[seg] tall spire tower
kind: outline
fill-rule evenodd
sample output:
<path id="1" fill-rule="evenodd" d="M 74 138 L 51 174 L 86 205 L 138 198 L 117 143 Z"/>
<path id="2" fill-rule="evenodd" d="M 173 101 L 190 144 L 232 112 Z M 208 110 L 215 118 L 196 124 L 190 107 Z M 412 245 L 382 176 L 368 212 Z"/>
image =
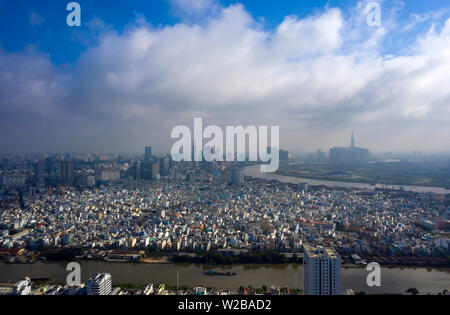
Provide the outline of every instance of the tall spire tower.
<path id="1" fill-rule="evenodd" d="M 355 148 L 355 144 L 354 131 L 352 131 L 351 143 L 351 147 L 352 149 Z"/>

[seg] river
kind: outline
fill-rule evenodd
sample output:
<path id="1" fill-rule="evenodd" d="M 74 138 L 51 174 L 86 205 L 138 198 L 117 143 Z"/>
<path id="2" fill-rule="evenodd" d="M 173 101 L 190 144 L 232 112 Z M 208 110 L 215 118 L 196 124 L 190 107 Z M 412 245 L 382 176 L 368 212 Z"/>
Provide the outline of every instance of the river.
<path id="1" fill-rule="evenodd" d="M 149 264 L 115 263 L 96 261 L 82 261 L 81 263 L 82 278 L 84 282 L 93 274 L 100 272 L 111 272 L 114 284 L 131 284 L 144 285 L 150 283 L 158 284 L 164 283 L 170 286 L 176 286 L 176 274 L 179 273 L 180 286 L 203 286 L 221 289 L 237 290 L 241 285 L 257 287 L 276 285 L 302 289 L 303 285 L 303 267 L 299 265 L 258 265 L 210 266 L 178 264 Z M 369 272 L 364 269 L 348 268 L 342 268 L 342 275 L 343 289 L 351 288 L 357 291 L 365 291 L 372 294 L 390 293 L 401 294 L 411 287 L 417 288 L 420 292 L 425 293 L 437 294 L 445 289 L 450 290 L 450 270 L 416 268 L 418 269 L 404 268 L 382 269 L 381 278 L 382 286 L 378 288 L 369 288 L 366 284 L 366 278 Z M 0 263 L 0 282 L 14 281 L 26 276 L 49 276 L 55 281 L 64 283 L 67 275 L 66 267 L 67 263 L 57 262 L 39 262 L 31 265 L 16 265 Z M 204 275 L 204 270 L 231 271 L 238 274 L 233 277 L 214 277 Z"/>
<path id="2" fill-rule="evenodd" d="M 422 193 L 432 193 L 444 195 L 445 194 L 450 194 L 450 190 L 440 187 L 407 186 L 403 185 L 388 185 L 380 184 L 374 185 L 363 183 L 319 180 L 296 177 L 286 176 L 273 173 L 261 173 L 259 164 L 254 166 L 249 166 L 244 169 L 244 175 L 250 177 L 271 180 L 276 180 L 282 183 L 296 184 L 303 183 L 307 183 L 312 186 L 321 186 L 345 188 L 372 189 L 373 190 L 376 188 L 384 189 L 399 190 Z"/>

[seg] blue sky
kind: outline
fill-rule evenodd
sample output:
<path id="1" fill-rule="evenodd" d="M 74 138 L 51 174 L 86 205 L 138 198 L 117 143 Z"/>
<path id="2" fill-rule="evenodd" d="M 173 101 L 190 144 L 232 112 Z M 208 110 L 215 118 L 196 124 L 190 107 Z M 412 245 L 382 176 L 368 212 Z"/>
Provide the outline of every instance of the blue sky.
<path id="1" fill-rule="evenodd" d="M 84 24 L 82 28 L 68 28 L 65 23 L 67 14 L 66 5 L 71 1 L 57 0 L 0 0 L 0 18 L 2 31 L 0 33 L 0 46 L 10 52 L 23 51 L 27 46 L 32 45 L 38 49 L 49 54 L 52 61 L 58 64 L 76 61 L 81 52 L 85 51 L 88 46 L 95 45 L 95 32 L 85 24 L 95 19 L 101 19 L 106 25 L 121 33 L 126 27 L 135 22 L 138 16 L 144 17 L 148 23 L 155 27 L 171 25 L 185 21 L 185 16 L 177 10 L 175 5 L 168 0 L 79 0 L 82 10 L 82 20 Z M 281 1 L 269 0 L 224 1 L 217 2 L 224 7 L 237 3 L 242 3 L 248 12 L 268 30 L 276 28 L 286 16 L 295 15 L 301 18 L 323 11 L 327 7 L 336 7 L 341 9 L 343 14 L 347 14 L 359 1 L 339 0 L 285 0 Z M 382 1 L 382 17 L 386 17 L 395 6 L 401 8 L 397 13 L 397 23 L 409 23 L 412 14 L 421 14 L 442 9 L 448 8 L 450 4 L 448 0 L 410 0 L 403 3 L 396 1 Z M 415 39 L 415 34 L 422 32 L 429 25 L 425 24 L 420 24 L 408 34 L 402 33 L 402 43 L 398 43 L 398 38 L 394 34 L 387 38 L 384 47 L 387 53 L 394 53 L 404 45 L 409 44 L 408 38 Z M 197 19 L 189 23 L 201 22 Z M 81 36 L 90 40 L 80 40 Z"/>
<path id="2" fill-rule="evenodd" d="M 450 9 L 450 0 L 420 1 L 381 1 L 381 26 L 367 25 L 367 5 L 371 0 L 347 1 L 339 0 L 250 0 L 241 2 L 210 0 L 80 0 L 82 27 L 66 26 L 66 0 L 0 0 L 0 152 L 56 151 L 61 152 L 140 152 L 145 145 L 152 145 L 157 153 L 170 151 L 172 128 L 181 125 L 191 125 L 195 117 L 201 117 L 207 125 L 229 126 L 248 125 L 280 126 L 280 146 L 293 152 L 322 150 L 327 151 L 330 147 L 347 145 L 351 131 L 355 130 L 358 145 L 377 151 L 448 151 L 450 147 Z"/>

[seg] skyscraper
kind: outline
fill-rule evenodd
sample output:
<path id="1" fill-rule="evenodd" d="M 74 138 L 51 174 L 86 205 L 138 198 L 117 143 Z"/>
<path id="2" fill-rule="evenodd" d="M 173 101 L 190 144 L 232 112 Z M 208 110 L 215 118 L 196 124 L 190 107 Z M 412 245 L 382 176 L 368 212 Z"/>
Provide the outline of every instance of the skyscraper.
<path id="1" fill-rule="evenodd" d="M 157 177 L 160 173 L 160 165 L 159 161 L 155 161 L 149 160 L 151 161 L 143 162 L 141 165 L 141 177 L 142 179 L 149 180 L 156 179 Z"/>
<path id="2" fill-rule="evenodd" d="M 112 290 L 112 279 L 111 274 L 107 273 L 100 273 L 102 274 L 97 274 L 91 277 L 88 281 L 88 285 L 87 289 L 88 295 L 110 295 Z"/>
<path id="3" fill-rule="evenodd" d="M 279 158 L 280 162 L 284 162 L 288 163 L 289 161 L 289 152 L 281 149 L 279 151 Z"/>
<path id="4" fill-rule="evenodd" d="M 64 161 L 60 163 L 59 175 L 60 183 L 68 185 L 72 185 L 74 181 L 74 162 L 72 161 Z"/>
<path id="5" fill-rule="evenodd" d="M 147 146 L 146 148 L 145 146 L 145 156 L 144 160 L 147 162 L 151 160 L 153 155 L 152 154 L 152 148 L 151 146 Z"/>
<path id="6" fill-rule="evenodd" d="M 330 154 L 329 158 L 331 163 L 351 163 L 368 161 L 370 158 L 370 151 L 366 149 L 357 147 L 355 145 L 355 139 L 353 131 L 352 133 L 350 147 L 336 147 L 330 149 Z"/>
<path id="7" fill-rule="evenodd" d="M 351 148 L 354 149 L 355 147 L 355 142 L 354 133 L 352 130 L 351 143 Z"/>
<path id="8" fill-rule="evenodd" d="M 133 173 L 133 178 L 137 180 L 142 179 L 142 163 L 141 161 L 137 161 L 134 166 Z"/>
<path id="9" fill-rule="evenodd" d="M 309 246 L 304 246 L 304 295 L 341 295 L 341 258 L 337 252 L 333 249 L 329 248 Z"/>
<path id="10" fill-rule="evenodd" d="M 44 161 L 40 160 L 34 164 L 34 173 L 35 183 L 40 186 L 46 185 L 45 184 L 45 178 L 44 180 L 45 172 L 45 168 Z"/>
<path id="11" fill-rule="evenodd" d="M 168 176 L 169 170 L 169 163 L 170 165 L 169 157 L 166 156 L 166 157 L 161 158 L 160 161 L 159 171 L 161 176 Z"/>

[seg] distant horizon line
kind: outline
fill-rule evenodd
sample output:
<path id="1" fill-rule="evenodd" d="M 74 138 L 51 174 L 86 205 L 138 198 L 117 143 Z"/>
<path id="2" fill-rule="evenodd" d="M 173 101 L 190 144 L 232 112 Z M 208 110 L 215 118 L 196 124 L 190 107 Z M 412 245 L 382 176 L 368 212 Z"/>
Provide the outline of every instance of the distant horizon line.
<path id="1" fill-rule="evenodd" d="M 106 155 L 120 155 L 124 154 L 131 155 L 145 155 L 144 149 L 141 151 L 112 151 L 108 152 L 104 151 L 100 152 L 101 151 L 32 151 L 10 152 L 0 152 L 0 156 L 3 155 L 27 155 L 38 154 L 61 155 L 67 154 L 80 155 L 87 155 L 91 154 Z M 368 149 L 371 153 L 376 154 L 385 154 L 389 153 L 394 154 L 409 154 L 420 153 L 423 157 L 424 155 L 445 154 L 450 154 L 450 150 L 445 151 L 435 150 L 414 149 L 406 150 L 391 150 L 387 149 L 383 150 L 374 150 Z M 334 148 L 345 148 L 345 146 L 336 146 L 326 150 L 320 149 L 307 150 L 293 151 L 281 147 L 278 149 L 289 152 L 289 154 L 304 154 L 317 153 L 319 150 L 325 153 Z M 170 151 L 153 151 L 158 155 L 170 155 Z M 247 154 L 248 150 L 244 153 Z"/>

